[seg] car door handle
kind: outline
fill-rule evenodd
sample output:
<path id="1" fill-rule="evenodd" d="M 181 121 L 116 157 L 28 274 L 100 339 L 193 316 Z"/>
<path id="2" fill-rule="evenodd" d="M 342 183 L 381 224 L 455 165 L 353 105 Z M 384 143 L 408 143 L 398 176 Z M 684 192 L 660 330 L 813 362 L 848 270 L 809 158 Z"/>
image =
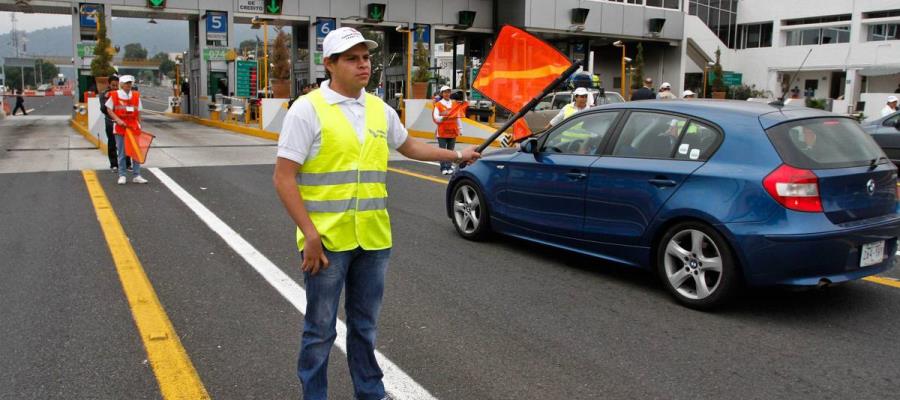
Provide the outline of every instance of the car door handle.
<path id="1" fill-rule="evenodd" d="M 572 180 L 582 180 L 586 178 L 587 174 L 584 173 L 579 171 L 573 171 L 566 174 L 567 177 Z"/>
<path id="2" fill-rule="evenodd" d="M 661 188 L 664 187 L 673 187 L 677 185 L 677 183 L 673 180 L 656 178 L 658 179 L 652 179 L 648 180 L 649 183 L 653 185 Z"/>

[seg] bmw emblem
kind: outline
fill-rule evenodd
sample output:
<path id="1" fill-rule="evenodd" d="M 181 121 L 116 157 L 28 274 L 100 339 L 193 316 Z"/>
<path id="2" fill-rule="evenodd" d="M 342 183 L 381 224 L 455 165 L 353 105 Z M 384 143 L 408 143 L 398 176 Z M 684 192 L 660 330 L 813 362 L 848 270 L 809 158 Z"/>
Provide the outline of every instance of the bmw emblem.
<path id="1" fill-rule="evenodd" d="M 867 181 L 866 187 L 867 193 L 870 195 L 874 194 L 876 188 L 875 183 L 876 182 L 872 179 L 871 179 Z"/>

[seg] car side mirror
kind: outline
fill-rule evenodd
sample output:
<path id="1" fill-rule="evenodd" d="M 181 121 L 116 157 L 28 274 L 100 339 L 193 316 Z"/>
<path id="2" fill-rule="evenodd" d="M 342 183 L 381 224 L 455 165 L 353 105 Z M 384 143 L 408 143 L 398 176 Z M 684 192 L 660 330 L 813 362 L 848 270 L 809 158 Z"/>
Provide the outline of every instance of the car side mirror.
<path id="1" fill-rule="evenodd" d="M 537 139 L 533 138 L 529 138 L 523 142 L 520 148 L 522 152 L 532 154 L 536 154 L 538 151 L 538 143 Z"/>

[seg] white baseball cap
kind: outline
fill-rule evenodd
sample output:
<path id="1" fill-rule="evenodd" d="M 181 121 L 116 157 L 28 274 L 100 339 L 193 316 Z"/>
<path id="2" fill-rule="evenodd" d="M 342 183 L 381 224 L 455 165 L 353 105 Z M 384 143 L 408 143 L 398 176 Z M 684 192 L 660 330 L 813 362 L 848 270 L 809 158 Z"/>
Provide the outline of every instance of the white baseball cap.
<path id="1" fill-rule="evenodd" d="M 330 57 L 331 55 L 343 53 L 352 47 L 360 43 L 365 43 L 369 50 L 377 48 L 378 44 L 374 41 L 365 39 L 361 33 L 355 29 L 348 27 L 341 27 L 328 33 L 323 42 L 323 57 Z"/>
<path id="2" fill-rule="evenodd" d="M 898 102 L 898 97 L 892 95 L 887 97 L 887 101 L 888 103 L 893 102 Z"/>
<path id="3" fill-rule="evenodd" d="M 671 87 L 670 83 L 666 82 L 665 82 L 661 84 L 660 88 L 663 89 L 667 89 L 671 88 Z"/>
<path id="4" fill-rule="evenodd" d="M 689 90 L 685 90 L 682 96 L 683 98 L 689 96 L 693 96 L 696 94 L 693 91 Z"/>
<path id="5" fill-rule="evenodd" d="M 589 93 L 587 89 L 583 87 L 578 87 L 580 88 L 576 88 L 573 92 L 573 95 L 577 96 L 584 95 L 588 95 Z"/>
<path id="6" fill-rule="evenodd" d="M 130 75 L 124 75 L 119 78 L 119 80 L 120 84 L 129 83 L 129 82 L 133 83 L 135 80 L 134 76 Z"/>
<path id="7" fill-rule="evenodd" d="M 448 86 L 445 85 L 440 88 L 439 92 L 442 92 L 451 90 L 452 89 Z"/>

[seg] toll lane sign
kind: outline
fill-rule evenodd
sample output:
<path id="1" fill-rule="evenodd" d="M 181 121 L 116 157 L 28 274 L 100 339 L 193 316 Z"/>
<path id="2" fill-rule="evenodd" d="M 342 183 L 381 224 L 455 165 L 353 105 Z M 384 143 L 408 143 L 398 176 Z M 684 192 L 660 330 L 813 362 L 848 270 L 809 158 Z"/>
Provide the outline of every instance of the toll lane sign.
<path id="1" fill-rule="evenodd" d="M 223 12 L 207 11 L 206 18 L 206 32 L 207 40 L 215 40 L 222 41 L 227 40 L 227 32 L 228 28 L 227 23 L 227 14 Z"/>
<path id="2" fill-rule="evenodd" d="M 257 61 L 239 60 L 236 63 L 236 95 L 239 97 L 255 97 L 257 90 L 257 74 L 258 66 Z"/>

